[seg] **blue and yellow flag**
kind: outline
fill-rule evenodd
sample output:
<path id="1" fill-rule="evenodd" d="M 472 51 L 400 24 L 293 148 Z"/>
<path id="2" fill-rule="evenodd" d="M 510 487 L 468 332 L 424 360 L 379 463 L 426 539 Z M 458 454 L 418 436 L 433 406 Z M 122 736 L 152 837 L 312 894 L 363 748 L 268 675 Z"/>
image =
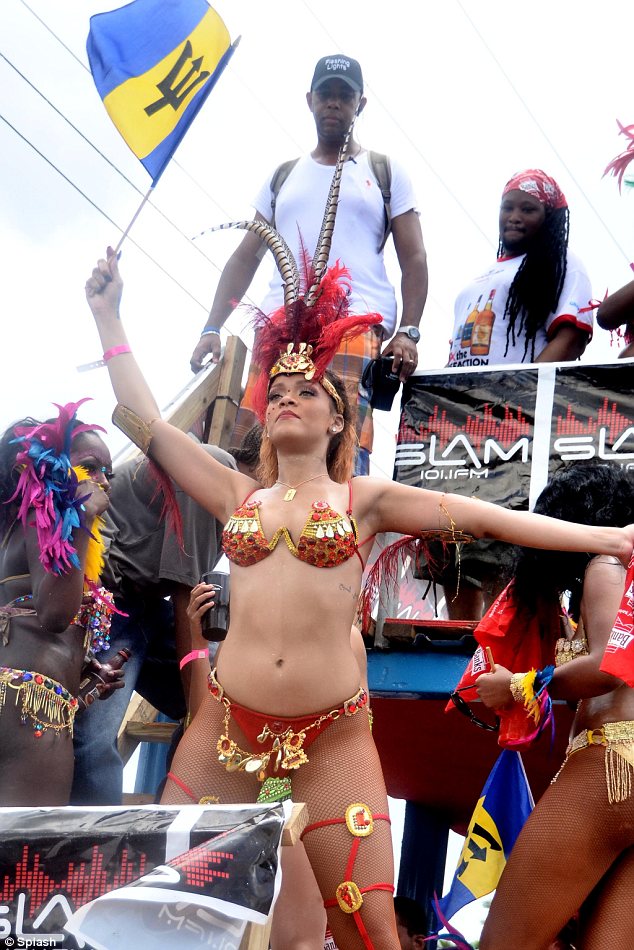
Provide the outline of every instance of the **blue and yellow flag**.
<path id="1" fill-rule="evenodd" d="M 492 892 L 497 886 L 508 856 L 534 804 L 521 758 L 519 753 L 506 749 L 501 753 L 493 767 L 474 811 L 450 890 L 438 903 L 444 917 L 448 920 L 465 905 Z"/>
<path id="2" fill-rule="evenodd" d="M 156 183 L 228 61 L 234 49 L 223 21 L 205 0 L 135 0 L 127 6 L 91 17 L 87 48 L 90 67 L 98 91 L 112 120 L 126 142 Z"/>

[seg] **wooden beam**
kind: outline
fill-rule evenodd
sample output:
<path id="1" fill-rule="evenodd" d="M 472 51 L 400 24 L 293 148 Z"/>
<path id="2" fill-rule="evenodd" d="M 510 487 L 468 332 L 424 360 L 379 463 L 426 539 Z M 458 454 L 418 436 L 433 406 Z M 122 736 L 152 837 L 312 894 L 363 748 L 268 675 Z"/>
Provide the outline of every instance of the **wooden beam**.
<path id="1" fill-rule="evenodd" d="M 219 366 L 220 374 L 217 386 L 216 401 L 213 410 L 213 415 L 208 438 L 209 443 L 229 450 L 231 437 L 240 400 L 242 380 L 247 349 L 243 341 L 237 336 L 230 336 L 227 341 L 223 358 Z"/>
<path id="2" fill-rule="evenodd" d="M 126 726 L 125 732 L 126 736 L 139 741 L 169 743 L 178 724 L 173 722 L 150 722 L 135 720 L 128 720 Z"/>
<path id="3" fill-rule="evenodd" d="M 196 377 L 197 385 L 193 386 L 189 385 L 187 395 L 180 401 L 169 404 L 162 415 L 164 419 L 183 431 L 188 432 L 199 417 L 204 414 L 216 399 L 223 363 L 218 363 L 213 368 L 204 370 Z"/>
<path id="4" fill-rule="evenodd" d="M 293 803 L 291 814 L 284 826 L 282 840 L 282 846 L 293 846 L 299 841 L 301 835 L 308 823 L 308 810 L 305 803 Z"/>
<path id="5" fill-rule="evenodd" d="M 140 740 L 127 732 L 127 726 L 130 719 L 147 723 L 154 722 L 159 711 L 137 693 L 133 693 L 119 730 L 117 744 L 119 753 L 124 764 L 131 758 Z"/>

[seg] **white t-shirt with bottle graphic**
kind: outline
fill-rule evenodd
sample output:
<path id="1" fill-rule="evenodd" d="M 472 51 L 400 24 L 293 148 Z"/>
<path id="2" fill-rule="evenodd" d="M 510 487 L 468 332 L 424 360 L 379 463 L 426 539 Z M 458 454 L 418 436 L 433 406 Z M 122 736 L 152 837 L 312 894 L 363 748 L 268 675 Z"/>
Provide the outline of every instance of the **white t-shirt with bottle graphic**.
<path id="1" fill-rule="evenodd" d="M 457 297 L 454 309 L 454 324 L 448 366 L 453 367 L 489 366 L 506 363 L 522 363 L 531 361 L 531 346 L 525 354 L 525 335 L 516 335 L 515 344 L 511 338 L 507 344 L 508 321 L 504 318 L 510 287 L 525 256 L 521 255 L 510 258 L 501 258 L 485 273 L 468 284 Z M 549 315 L 544 325 L 537 333 L 535 343 L 535 357 L 540 353 L 562 325 L 573 325 L 592 335 L 593 322 L 592 311 L 580 312 L 589 306 L 591 298 L 590 280 L 581 261 L 568 251 L 566 276 L 556 312 Z"/>

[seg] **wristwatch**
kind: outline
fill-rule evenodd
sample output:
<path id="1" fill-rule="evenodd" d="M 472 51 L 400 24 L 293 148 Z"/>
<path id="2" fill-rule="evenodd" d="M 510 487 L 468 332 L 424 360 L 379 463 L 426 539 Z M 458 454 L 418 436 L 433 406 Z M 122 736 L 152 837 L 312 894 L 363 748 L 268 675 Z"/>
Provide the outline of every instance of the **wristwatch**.
<path id="1" fill-rule="evenodd" d="M 407 335 L 414 343 L 418 343 L 420 339 L 421 334 L 418 328 L 414 326 L 401 326 L 397 332 Z"/>

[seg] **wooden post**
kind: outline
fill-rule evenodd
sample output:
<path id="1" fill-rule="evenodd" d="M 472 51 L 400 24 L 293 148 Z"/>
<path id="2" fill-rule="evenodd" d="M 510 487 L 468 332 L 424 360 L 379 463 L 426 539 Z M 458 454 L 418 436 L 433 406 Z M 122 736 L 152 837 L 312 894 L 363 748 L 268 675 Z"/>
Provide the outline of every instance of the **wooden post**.
<path id="1" fill-rule="evenodd" d="M 222 361 L 219 365 L 220 373 L 210 429 L 207 441 L 224 449 L 228 449 L 240 399 L 243 372 L 247 349 L 243 341 L 237 336 L 230 336 L 227 341 Z"/>

